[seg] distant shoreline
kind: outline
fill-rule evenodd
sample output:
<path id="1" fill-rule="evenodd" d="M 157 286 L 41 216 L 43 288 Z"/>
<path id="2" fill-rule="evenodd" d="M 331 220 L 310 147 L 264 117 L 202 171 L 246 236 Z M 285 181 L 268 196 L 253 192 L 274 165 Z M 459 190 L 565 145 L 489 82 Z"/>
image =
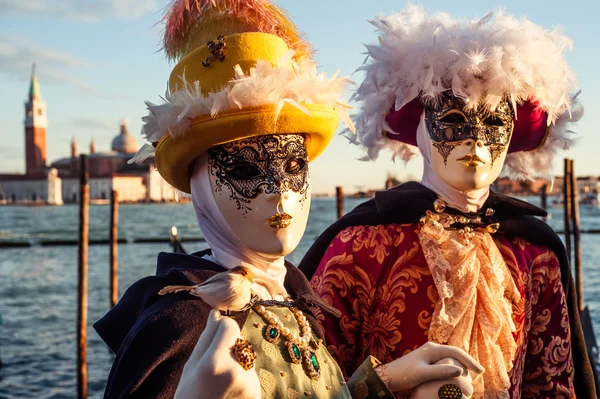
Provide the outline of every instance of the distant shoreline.
<path id="1" fill-rule="evenodd" d="M 0 200 L 0 206 L 19 206 L 40 207 L 47 206 L 56 207 L 74 205 L 78 205 L 78 202 L 66 202 L 62 204 L 52 204 L 42 201 L 14 201 Z M 169 204 L 174 204 L 174 205 L 191 203 L 191 198 L 186 196 L 176 201 L 133 201 L 119 202 L 120 205 L 146 205 Z M 343 195 L 345 199 L 369 199 L 374 197 L 375 190 L 371 190 L 368 192 L 360 192 Z M 503 192 L 502 194 L 514 197 L 536 197 L 540 194 L 530 193 L 523 193 L 519 192 L 509 193 Z M 110 199 L 94 199 L 90 201 L 90 205 L 110 205 Z M 336 197 L 335 193 L 317 193 L 310 196 L 313 198 L 334 198 Z M 557 197 L 557 195 L 548 195 L 548 198 Z"/>

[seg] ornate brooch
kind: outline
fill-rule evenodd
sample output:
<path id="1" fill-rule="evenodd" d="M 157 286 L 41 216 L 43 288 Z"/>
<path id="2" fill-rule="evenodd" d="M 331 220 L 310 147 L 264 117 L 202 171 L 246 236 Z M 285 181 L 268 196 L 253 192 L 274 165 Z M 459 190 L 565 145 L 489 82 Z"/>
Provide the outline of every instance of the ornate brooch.
<path id="1" fill-rule="evenodd" d="M 217 38 L 217 42 L 211 40 L 207 43 L 208 49 L 211 55 L 206 57 L 205 61 L 201 62 L 204 67 L 209 67 L 211 62 L 217 60 L 224 61 L 225 57 L 223 51 L 226 45 L 223 35 L 219 35 Z"/>
<path id="2" fill-rule="evenodd" d="M 239 362 L 246 371 L 254 367 L 256 360 L 256 354 L 251 343 L 247 340 L 238 338 L 235 343 L 232 349 L 238 362 Z"/>

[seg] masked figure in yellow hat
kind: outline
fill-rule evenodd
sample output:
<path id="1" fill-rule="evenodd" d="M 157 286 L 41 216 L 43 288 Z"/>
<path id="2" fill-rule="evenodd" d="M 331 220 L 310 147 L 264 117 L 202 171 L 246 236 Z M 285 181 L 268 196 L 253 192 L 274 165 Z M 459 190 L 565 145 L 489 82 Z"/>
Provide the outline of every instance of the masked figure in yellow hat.
<path id="1" fill-rule="evenodd" d="M 264 0 L 176 0 L 167 8 L 164 44 L 167 55 L 176 61 L 162 105 L 147 103 L 149 112 L 142 130 L 149 143 L 137 153 L 137 162 L 153 155 L 159 172 L 174 187 L 191 195 L 197 220 L 210 249 L 190 255 L 160 253 L 156 276 L 146 277 L 131 286 L 116 307 L 94 326 L 116 355 L 106 388 L 106 397 L 173 398 L 299 398 L 392 397 L 391 391 L 403 391 L 440 375 L 459 375 L 463 369 L 450 365 L 432 365 L 443 357 L 459 358 L 471 370 L 482 372 L 480 365 L 461 349 L 437 345 L 426 345 L 411 356 L 389 364 L 389 376 L 384 383 L 375 370 L 380 362 L 369 357 L 347 383 L 323 342 L 324 332 L 314 315 L 318 309 L 335 317 L 340 313 L 317 297 L 302 273 L 283 258 L 297 246 L 305 230 L 311 198 L 309 164 L 327 147 L 341 119 L 352 127 L 346 112 L 348 106 L 341 98 L 347 79 L 317 74 L 309 46 L 278 8 Z"/>

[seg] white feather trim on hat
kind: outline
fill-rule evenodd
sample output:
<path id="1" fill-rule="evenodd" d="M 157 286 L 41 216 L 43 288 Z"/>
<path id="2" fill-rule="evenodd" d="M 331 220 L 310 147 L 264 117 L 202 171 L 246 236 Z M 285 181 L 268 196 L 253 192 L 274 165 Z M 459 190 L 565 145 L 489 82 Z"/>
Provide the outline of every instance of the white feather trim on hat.
<path id="1" fill-rule="evenodd" d="M 185 134 L 192 120 L 200 115 L 210 113 L 213 118 L 218 117 L 219 113 L 225 111 L 263 105 L 275 105 L 274 128 L 280 111 L 286 103 L 298 108 L 310 116 L 310 111 L 301 105 L 307 103 L 330 105 L 350 130 L 355 131 L 354 125 L 346 110 L 353 108 L 341 98 L 348 83 L 353 83 L 345 77 L 338 77 L 337 73 L 329 79 L 324 73 L 317 73 L 316 64 L 308 60 L 297 62 L 293 61 L 294 50 L 289 50 L 275 67 L 269 61 L 259 60 L 246 76 L 238 65 L 235 69 L 235 76 L 225 88 L 217 93 L 210 93 L 206 98 L 202 93 L 199 80 L 192 83 L 187 82 L 185 76 L 181 76 L 182 87 L 170 94 L 168 89 L 161 105 L 146 102 L 149 113 L 143 119 L 142 134 L 151 144 L 160 141 L 166 134 L 170 134 L 175 138 Z M 129 162 L 140 162 L 154 155 L 153 147 L 145 144 Z"/>
<path id="2" fill-rule="evenodd" d="M 379 44 L 366 46 L 369 55 L 361 69 L 367 74 L 353 97 L 362 104 L 355 118 L 358 135 L 349 139 L 365 147 L 370 159 L 376 159 L 382 149 L 391 150 L 393 154 L 407 160 L 419 153 L 415 147 L 388 139 L 383 132 L 393 133 L 384 120 L 393 104 L 397 110 L 418 97 L 426 104 L 435 104 L 443 92 L 451 90 L 454 95 L 463 99 L 471 108 L 483 103 L 493 109 L 506 94 L 514 106 L 530 99 L 535 99 L 543 110 L 547 112 L 551 132 L 541 147 L 533 151 L 509 154 L 505 171 L 521 178 L 528 178 L 551 173 L 549 166 L 556 150 L 568 148 L 572 142 L 567 126 L 571 114 L 575 117 L 579 112 L 574 110 L 571 96 L 576 84 L 574 75 L 563 56 L 564 50 L 572 47 L 572 42 L 557 29 L 548 31 L 523 18 L 517 19 L 501 11 L 494 14 L 490 13 L 478 21 L 454 20 L 444 12 L 427 16 L 421 7 L 411 6 L 399 14 L 380 17 L 371 22 L 379 32 Z"/>

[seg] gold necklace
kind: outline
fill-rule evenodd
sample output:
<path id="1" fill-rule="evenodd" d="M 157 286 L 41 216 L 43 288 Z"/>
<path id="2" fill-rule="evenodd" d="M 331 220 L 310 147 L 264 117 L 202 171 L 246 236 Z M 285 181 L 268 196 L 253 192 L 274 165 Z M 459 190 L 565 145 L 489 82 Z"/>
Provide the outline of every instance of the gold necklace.
<path id="1" fill-rule="evenodd" d="M 282 336 L 285 340 L 284 345 L 286 346 L 292 362 L 296 364 L 303 363 L 307 375 L 312 379 L 317 379 L 320 375 L 321 368 L 315 353 L 322 341 L 315 336 L 308 321 L 302 312 L 298 308 L 294 307 L 289 308 L 298 323 L 300 335 L 295 334 L 286 327 L 274 313 L 268 310 L 262 305 L 257 305 L 252 308 L 268 323 L 264 331 L 263 336 L 269 343 L 278 344 Z"/>

